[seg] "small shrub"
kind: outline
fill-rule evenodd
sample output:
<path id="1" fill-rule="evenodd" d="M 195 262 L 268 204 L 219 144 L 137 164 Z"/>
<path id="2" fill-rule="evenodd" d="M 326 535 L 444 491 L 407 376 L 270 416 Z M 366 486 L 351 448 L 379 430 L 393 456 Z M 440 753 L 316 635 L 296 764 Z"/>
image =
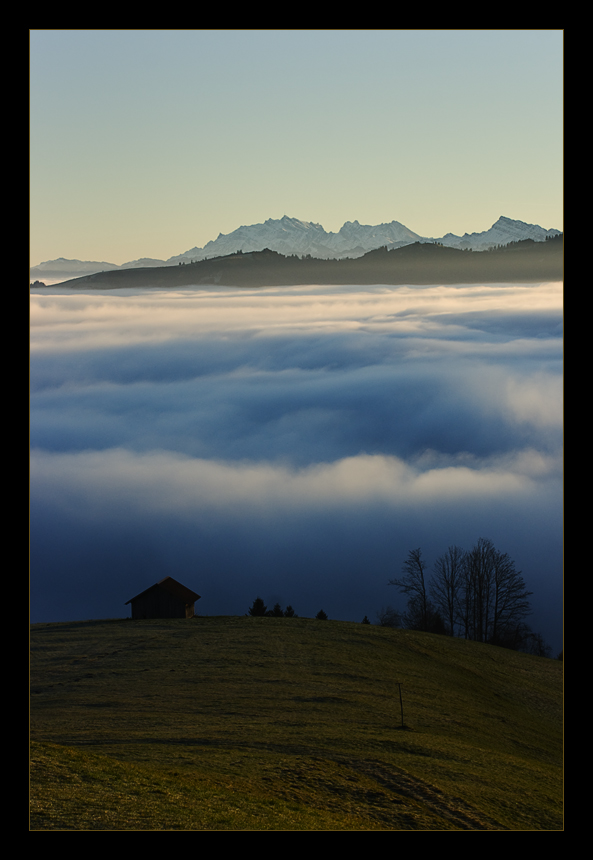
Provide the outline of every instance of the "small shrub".
<path id="1" fill-rule="evenodd" d="M 377 612 L 377 618 L 380 626 L 384 627 L 399 628 L 403 626 L 402 614 L 390 606 L 385 607 L 387 608 L 381 608 L 381 610 Z"/>

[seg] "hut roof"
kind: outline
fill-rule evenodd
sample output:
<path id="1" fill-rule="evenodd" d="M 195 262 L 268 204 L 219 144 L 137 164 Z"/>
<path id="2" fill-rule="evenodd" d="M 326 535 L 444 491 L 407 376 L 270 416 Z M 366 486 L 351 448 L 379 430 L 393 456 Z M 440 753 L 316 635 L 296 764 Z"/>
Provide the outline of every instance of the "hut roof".
<path id="1" fill-rule="evenodd" d="M 187 604 L 193 604 L 196 600 L 200 599 L 200 595 L 192 591 L 171 577 L 169 576 L 127 601 L 125 605 L 127 605 L 152 589 L 160 588 L 167 591 Z"/>

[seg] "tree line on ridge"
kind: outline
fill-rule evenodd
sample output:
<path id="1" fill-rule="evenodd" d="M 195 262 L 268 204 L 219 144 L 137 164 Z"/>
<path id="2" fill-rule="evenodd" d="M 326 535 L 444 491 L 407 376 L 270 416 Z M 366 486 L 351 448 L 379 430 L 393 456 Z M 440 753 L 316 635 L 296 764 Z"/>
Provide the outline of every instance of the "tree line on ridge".
<path id="1" fill-rule="evenodd" d="M 394 585 L 408 598 L 406 609 L 402 612 L 389 606 L 377 612 L 379 626 L 416 630 L 463 638 L 547 657 L 551 656 L 551 649 L 540 633 L 533 631 L 525 620 L 531 613 L 530 597 L 521 572 L 516 570 L 514 562 L 507 553 L 500 552 L 489 539 L 480 538 L 470 551 L 454 545 L 436 560 L 431 575 L 421 549 L 410 550 L 402 568 L 402 576 L 389 580 L 389 585 Z M 286 617 L 298 617 L 290 604 L 284 611 L 278 602 L 269 610 L 263 600 L 257 596 L 248 612 L 249 616 Z M 327 614 L 322 609 L 315 617 L 320 620 L 328 620 Z M 362 624 L 370 624 L 365 614 Z"/>
<path id="2" fill-rule="evenodd" d="M 529 598 L 533 593 L 527 590 L 521 573 L 507 553 L 499 552 L 488 538 L 480 538 L 470 551 L 452 545 L 437 559 L 430 577 L 420 548 L 410 551 L 402 567 L 402 575 L 388 581 L 408 597 L 407 607 L 403 614 L 389 607 L 378 614 L 380 624 L 454 636 L 545 656 L 549 656 L 551 650 L 540 634 L 533 631 L 525 621 L 531 610 Z"/>

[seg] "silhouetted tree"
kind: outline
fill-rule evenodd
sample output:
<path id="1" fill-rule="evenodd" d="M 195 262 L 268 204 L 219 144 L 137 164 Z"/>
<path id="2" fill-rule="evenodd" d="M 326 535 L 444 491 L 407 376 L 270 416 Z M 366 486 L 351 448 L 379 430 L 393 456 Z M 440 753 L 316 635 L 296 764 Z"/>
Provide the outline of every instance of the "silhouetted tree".
<path id="1" fill-rule="evenodd" d="M 328 617 L 326 613 L 325 613 L 322 608 L 317 614 L 315 617 L 319 620 L 328 620 Z"/>
<path id="2" fill-rule="evenodd" d="M 521 575 L 508 555 L 497 550 L 489 539 L 480 538 L 469 553 L 456 546 L 450 546 L 446 553 L 436 561 L 432 578 L 427 584 L 426 566 L 420 549 L 410 551 L 402 569 L 403 576 L 389 581 L 408 596 L 407 610 L 401 618 L 404 626 L 411 629 L 455 635 L 456 632 L 467 639 L 495 644 L 544 656 L 549 656 L 549 648 L 539 633 L 534 633 L 524 620 L 530 613 L 529 593 Z M 394 626 L 383 609 L 378 615 L 380 623 L 386 626 Z"/>
<path id="3" fill-rule="evenodd" d="M 252 605 L 249 610 L 249 616 L 266 616 L 267 608 L 263 601 L 259 596 L 254 601 Z"/>
<path id="4" fill-rule="evenodd" d="M 407 609 L 403 616 L 403 625 L 408 629 L 434 633 L 445 635 L 447 631 L 442 615 L 428 599 L 425 604 L 420 598 L 412 597 L 408 602 Z"/>
<path id="5" fill-rule="evenodd" d="M 381 608 L 381 610 L 377 612 L 377 618 L 380 626 L 385 627 L 398 628 L 402 627 L 403 622 L 401 613 L 390 606 L 385 607 L 387 608 Z"/>
<path id="6" fill-rule="evenodd" d="M 464 570 L 464 597 L 462 614 L 464 627 L 465 638 L 483 642 L 488 641 L 488 636 L 492 603 L 493 561 L 493 546 L 489 540 L 480 538 L 475 546 L 466 554 Z"/>
<path id="7" fill-rule="evenodd" d="M 434 574 L 430 582 L 430 593 L 436 607 L 444 619 L 447 626 L 447 633 L 451 636 L 455 635 L 455 629 L 458 617 L 459 607 L 459 601 L 461 596 L 464 580 L 465 551 L 457 546 L 450 546 L 445 554 L 438 558 L 434 567 Z"/>
<path id="8" fill-rule="evenodd" d="M 541 633 L 532 631 L 530 628 L 521 650 L 534 655 L 544 657 L 550 658 L 552 653 L 552 649 L 544 639 Z"/>
<path id="9" fill-rule="evenodd" d="M 289 605 L 284 612 L 284 617 L 297 617 L 295 614 L 294 610 L 291 605 Z"/>
<path id="10" fill-rule="evenodd" d="M 426 564 L 422 558 L 421 548 L 409 551 L 408 557 L 402 566 L 403 577 L 391 579 L 388 583 L 395 585 L 409 597 L 408 605 L 409 610 L 413 611 L 415 625 L 414 629 L 427 630 L 427 622 L 428 604 L 427 587 L 425 579 Z"/>
<path id="11" fill-rule="evenodd" d="M 265 614 L 271 617 L 283 617 L 284 614 L 281 607 L 279 603 L 276 603 L 272 610 L 268 610 Z"/>
<path id="12" fill-rule="evenodd" d="M 492 620 L 490 641 L 495 644 L 517 625 L 523 623 L 524 619 L 531 613 L 529 598 L 532 594 L 526 587 L 521 572 L 516 570 L 514 563 L 506 553 L 502 553 L 494 549 L 493 568 L 493 604 L 491 616 Z M 544 647 L 543 640 L 540 635 L 530 631 L 530 637 L 533 642 L 538 641 L 533 646 L 536 650 Z"/>
<path id="13" fill-rule="evenodd" d="M 526 588 L 521 572 L 516 571 L 514 563 L 506 553 L 502 553 L 496 549 L 490 540 L 481 537 L 474 547 L 465 555 L 463 592 L 460 602 L 460 612 L 465 638 L 515 647 L 507 643 L 520 639 L 519 632 L 526 616 L 530 614 L 530 604 L 528 599 L 531 594 Z"/>
<path id="14" fill-rule="evenodd" d="M 370 622 L 367 616 L 365 615 L 361 623 L 364 624 L 370 624 Z"/>

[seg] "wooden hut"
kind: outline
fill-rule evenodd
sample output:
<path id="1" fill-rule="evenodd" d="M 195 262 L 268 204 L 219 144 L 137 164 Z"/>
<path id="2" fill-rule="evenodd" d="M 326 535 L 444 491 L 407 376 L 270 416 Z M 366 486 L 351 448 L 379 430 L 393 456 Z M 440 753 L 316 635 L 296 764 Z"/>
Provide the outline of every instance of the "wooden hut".
<path id="1" fill-rule="evenodd" d="M 194 616 L 194 602 L 200 599 L 200 595 L 192 591 L 171 577 L 166 577 L 136 596 L 127 601 L 125 605 L 131 604 L 132 619 L 181 618 L 190 618 Z"/>

